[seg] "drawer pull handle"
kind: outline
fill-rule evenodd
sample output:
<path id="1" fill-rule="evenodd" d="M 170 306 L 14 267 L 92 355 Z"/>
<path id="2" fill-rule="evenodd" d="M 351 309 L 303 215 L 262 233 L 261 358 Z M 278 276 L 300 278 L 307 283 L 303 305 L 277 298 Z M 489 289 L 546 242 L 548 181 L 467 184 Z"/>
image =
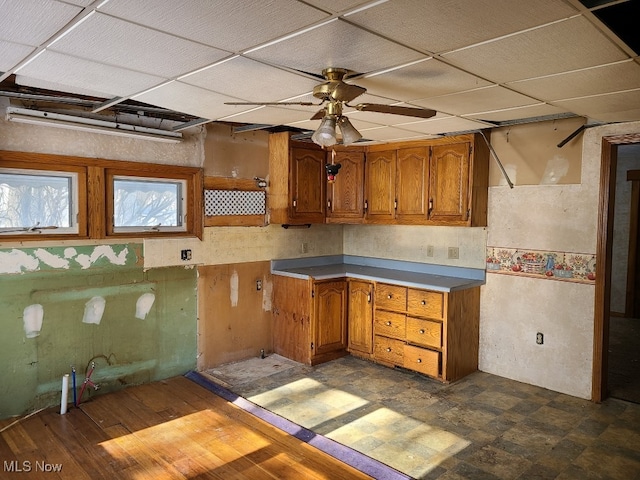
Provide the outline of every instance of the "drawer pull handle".
<path id="1" fill-rule="evenodd" d="M 392 294 L 388 294 L 387 298 L 390 299 L 394 298 L 393 297 L 393 295 Z"/>
<path id="2" fill-rule="evenodd" d="M 417 361 L 417 363 L 422 363 L 422 359 L 420 358 L 418 358 Z"/>
<path id="3" fill-rule="evenodd" d="M 426 300 L 422 300 L 421 303 L 421 305 L 424 305 L 422 306 L 426 305 Z"/>
<path id="4" fill-rule="evenodd" d="M 391 352 L 393 350 L 389 347 L 387 347 L 386 350 L 387 352 Z"/>
<path id="5" fill-rule="evenodd" d="M 390 321 L 388 321 L 384 324 L 387 326 L 391 326 L 392 324 L 392 322 Z"/>
<path id="6" fill-rule="evenodd" d="M 425 330 L 424 329 L 420 329 L 419 332 L 421 334 L 425 334 Z"/>

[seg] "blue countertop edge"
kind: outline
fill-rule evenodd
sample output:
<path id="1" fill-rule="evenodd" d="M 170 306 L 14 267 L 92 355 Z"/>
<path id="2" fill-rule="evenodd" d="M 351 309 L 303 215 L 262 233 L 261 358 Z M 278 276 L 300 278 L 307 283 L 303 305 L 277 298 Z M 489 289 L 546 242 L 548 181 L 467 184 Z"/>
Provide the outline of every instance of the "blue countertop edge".
<path id="1" fill-rule="evenodd" d="M 486 271 L 481 269 L 414 262 L 347 255 L 334 255 L 291 259 L 271 260 L 271 274 L 280 275 L 303 279 L 324 280 L 345 277 L 396 284 L 403 286 L 447 292 L 466 289 L 483 285 L 485 281 Z"/>

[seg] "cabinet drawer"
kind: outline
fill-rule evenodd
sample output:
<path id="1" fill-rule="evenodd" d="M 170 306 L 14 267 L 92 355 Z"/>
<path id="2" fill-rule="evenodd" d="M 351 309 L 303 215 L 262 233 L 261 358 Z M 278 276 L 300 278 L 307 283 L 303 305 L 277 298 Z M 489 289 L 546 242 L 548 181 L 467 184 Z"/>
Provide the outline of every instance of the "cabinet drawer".
<path id="1" fill-rule="evenodd" d="M 377 284 L 375 294 L 375 304 L 376 308 L 380 308 L 404 312 L 406 310 L 407 288 L 403 287 L 383 284 Z"/>
<path id="2" fill-rule="evenodd" d="M 406 316 L 403 314 L 389 312 L 376 310 L 374 317 L 374 332 L 375 334 L 404 340 L 406 331 Z"/>
<path id="3" fill-rule="evenodd" d="M 403 367 L 434 377 L 438 377 L 440 373 L 440 361 L 441 353 L 431 350 L 421 348 L 409 345 L 404 345 L 403 352 L 404 362 Z"/>
<path id="4" fill-rule="evenodd" d="M 374 338 L 374 358 L 378 360 L 399 366 L 403 366 L 403 354 L 405 345 L 402 341 L 376 335 Z"/>
<path id="5" fill-rule="evenodd" d="M 411 317 L 406 317 L 406 339 L 408 342 L 440 349 L 442 345 L 442 324 L 441 322 L 415 318 Z"/>
<path id="6" fill-rule="evenodd" d="M 444 293 L 413 289 L 409 289 L 407 296 L 407 309 L 408 313 L 413 315 L 439 319 L 443 319 L 443 307 L 444 303 L 443 298 L 443 294 Z"/>

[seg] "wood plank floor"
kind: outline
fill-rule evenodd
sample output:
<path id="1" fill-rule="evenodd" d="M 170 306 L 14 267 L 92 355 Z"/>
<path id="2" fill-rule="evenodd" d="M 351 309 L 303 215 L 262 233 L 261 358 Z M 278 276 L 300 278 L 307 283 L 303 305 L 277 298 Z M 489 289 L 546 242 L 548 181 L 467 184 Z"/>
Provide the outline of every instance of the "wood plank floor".
<path id="1" fill-rule="evenodd" d="M 42 411 L 7 428 L 14 420 L 0 421 L 0 449 L 0 478 L 61 479 L 225 479 L 366 479 L 370 477 L 253 416 L 184 377 L 177 377 L 168 380 L 130 388 L 96 397 L 63 415 L 55 408 Z"/>

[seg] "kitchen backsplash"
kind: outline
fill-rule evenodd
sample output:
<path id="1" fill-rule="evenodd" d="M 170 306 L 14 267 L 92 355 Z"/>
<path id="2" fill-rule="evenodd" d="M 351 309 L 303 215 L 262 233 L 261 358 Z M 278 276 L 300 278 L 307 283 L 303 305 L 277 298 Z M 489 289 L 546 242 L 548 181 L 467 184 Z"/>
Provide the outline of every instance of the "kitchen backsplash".
<path id="1" fill-rule="evenodd" d="M 595 283 L 595 272 L 596 256 L 592 254 L 569 252 L 548 251 L 495 247 L 487 247 L 487 255 L 486 268 L 488 273 L 495 273 L 526 276 L 581 283 Z"/>

